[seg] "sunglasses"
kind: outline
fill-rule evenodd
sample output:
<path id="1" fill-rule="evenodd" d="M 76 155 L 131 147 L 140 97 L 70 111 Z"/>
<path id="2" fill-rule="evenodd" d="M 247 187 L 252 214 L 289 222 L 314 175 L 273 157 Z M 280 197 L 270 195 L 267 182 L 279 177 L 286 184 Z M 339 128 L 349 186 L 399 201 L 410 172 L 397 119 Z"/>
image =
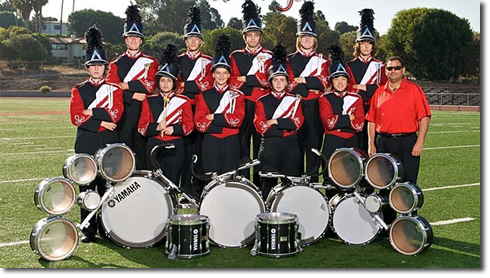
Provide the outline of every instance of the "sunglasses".
<path id="1" fill-rule="evenodd" d="M 388 72 L 389 71 L 396 70 L 397 71 L 402 69 L 404 67 L 400 66 L 396 66 L 392 67 L 388 67 L 386 68 Z"/>

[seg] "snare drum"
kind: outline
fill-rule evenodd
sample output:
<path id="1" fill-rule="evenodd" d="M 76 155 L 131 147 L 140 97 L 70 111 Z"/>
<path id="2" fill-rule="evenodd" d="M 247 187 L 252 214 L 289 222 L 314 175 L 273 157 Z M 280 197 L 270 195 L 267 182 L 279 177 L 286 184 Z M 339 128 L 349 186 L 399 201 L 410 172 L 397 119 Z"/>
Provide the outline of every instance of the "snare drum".
<path id="1" fill-rule="evenodd" d="M 269 256 L 278 258 L 293 255 L 300 251 L 300 242 L 298 236 L 298 218 L 296 215 L 288 213 L 263 213 L 256 216 L 256 241 L 257 253 L 265 256 Z"/>
<path id="2" fill-rule="evenodd" d="M 111 238 L 114 242 L 124 247 L 141 248 L 150 247 L 158 243 L 164 238 L 169 217 L 176 213 L 176 208 L 169 193 L 165 187 L 158 181 L 139 174 L 134 174 L 136 175 L 114 185 L 114 191 L 112 197 L 102 204 L 101 211 L 101 218 L 103 226 L 107 236 Z"/>
<path id="3" fill-rule="evenodd" d="M 363 151 L 355 148 L 339 148 L 332 154 L 329 160 L 328 165 L 329 176 L 332 181 L 338 186 L 346 189 L 351 188 L 358 184 L 362 180 L 364 173 L 364 167 L 367 156 Z"/>
<path id="4" fill-rule="evenodd" d="M 236 181 L 230 180 L 225 182 L 220 182 L 214 181 L 207 185 L 202 194 L 199 210 L 199 214 L 208 216 L 210 220 L 210 227 L 209 236 L 212 243 L 222 247 L 243 247 L 253 242 L 255 234 L 254 222 L 257 215 L 265 212 L 265 205 L 256 187 L 248 180 L 247 184 Z"/>
<path id="5" fill-rule="evenodd" d="M 67 158 L 64 163 L 62 171 L 63 171 L 63 176 L 68 179 L 79 185 L 87 185 L 94 181 L 97 176 L 97 165 L 94 159 L 91 155 L 85 154 L 76 154 Z"/>
<path id="6" fill-rule="evenodd" d="M 109 144 L 104 148 L 98 150 L 95 155 L 95 159 L 97 163 L 99 173 L 101 177 L 109 181 L 116 182 L 124 181 L 126 179 L 131 176 L 135 169 L 135 157 L 133 152 L 129 147 L 122 143 L 118 143 L 116 144 Z"/>
<path id="7" fill-rule="evenodd" d="M 377 153 L 370 157 L 366 164 L 365 170 L 365 174 L 366 180 L 371 186 L 377 189 L 388 189 L 392 187 L 395 183 L 401 181 L 404 177 L 404 169 L 400 159 L 395 156 L 391 154 L 383 153 Z"/>
<path id="8" fill-rule="evenodd" d="M 209 242 L 209 219 L 206 215 L 188 214 L 181 214 L 179 215 L 174 215 L 170 217 L 168 228 L 168 234 L 166 244 L 166 251 L 169 257 L 174 255 L 180 258 L 192 258 L 204 255 L 210 253 Z"/>
<path id="9" fill-rule="evenodd" d="M 314 243 L 323 237 L 328 227 L 330 216 L 330 208 L 324 195 L 314 188 L 307 186 L 286 186 L 278 185 L 272 190 L 270 192 L 266 202 L 271 212 L 283 212 L 297 215 L 299 222 L 299 232 L 301 235 L 301 245 L 309 245 Z"/>
<path id="10" fill-rule="evenodd" d="M 331 203 L 333 207 L 332 228 L 333 230 L 341 240 L 347 244 L 358 245 L 364 245 L 369 243 L 376 238 L 376 236 L 380 233 L 381 229 L 374 217 L 374 215 L 383 216 L 379 213 L 370 213 L 361 202 L 364 202 L 364 200 L 359 201 L 353 194 L 349 194 L 345 195 L 338 195 L 333 198 Z"/>

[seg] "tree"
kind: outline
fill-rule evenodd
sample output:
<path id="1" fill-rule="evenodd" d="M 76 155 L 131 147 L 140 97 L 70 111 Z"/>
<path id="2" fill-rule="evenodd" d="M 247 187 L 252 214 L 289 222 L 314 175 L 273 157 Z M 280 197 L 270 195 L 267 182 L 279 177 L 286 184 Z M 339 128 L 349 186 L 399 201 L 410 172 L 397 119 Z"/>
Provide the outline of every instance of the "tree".
<path id="1" fill-rule="evenodd" d="M 233 28 L 238 30 L 242 30 L 242 23 L 241 19 L 240 19 L 236 17 L 231 17 L 227 25 L 227 27 Z"/>
<path id="2" fill-rule="evenodd" d="M 354 57 L 353 53 L 356 42 L 357 36 L 357 32 L 355 31 L 351 31 L 342 34 L 339 39 L 339 43 L 345 55 L 345 61 L 348 61 L 353 59 Z"/>
<path id="3" fill-rule="evenodd" d="M 224 27 L 224 23 L 221 19 L 221 17 L 218 11 L 214 8 L 212 8 L 207 0 L 198 0 L 197 6 L 198 6 L 202 14 L 202 25 L 203 29 L 209 29 L 211 30 Z"/>
<path id="4" fill-rule="evenodd" d="M 9 11 L 0 11 L 0 27 L 4 28 L 8 28 L 10 26 L 14 26 L 16 25 L 16 21 L 14 13 Z"/>
<path id="5" fill-rule="evenodd" d="M 215 52 L 214 48 L 218 40 L 219 36 L 225 34 L 230 36 L 231 44 L 230 55 L 234 50 L 244 48 L 245 44 L 243 40 L 241 31 L 233 28 L 225 27 L 227 28 L 223 28 L 212 30 L 204 30 L 204 43 L 201 49 L 203 53 L 208 54 L 206 55 L 214 56 Z"/>
<path id="6" fill-rule="evenodd" d="M 335 25 L 334 30 L 341 34 L 341 35 L 348 32 L 355 31 L 359 28 L 356 26 L 352 26 L 347 23 L 348 22 L 343 21 L 341 22 L 337 22 Z"/>
<path id="7" fill-rule="evenodd" d="M 31 12 L 32 12 L 34 3 L 32 2 L 35 0 L 13 0 L 12 2 L 12 6 L 20 12 L 24 21 L 24 26 L 29 32 L 29 20 Z"/>
<path id="8" fill-rule="evenodd" d="M 46 5 L 48 2 L 48 0 L 33 0 L 33 8 L 35 12 L 35 28 L 36 32 L 41 33 L 42 29 L 42 7 Z"/>
<path id="9" fill-rule="evenodd" d="M 441 9 L 425 8 L 415 8 L 398 12 L 392 21 L 392 25 L 387 34 L 386 41 L 386 47 L 389 54 L 393 54 L 401 57 L 406 63 L 410 72 L 417 78 L 426 78 L 436 80 L 446 80 L 447 83 L 452 79 L 457 78 L 464 73 L 463 61 L 468 58 L 466 51 L 473 41 L 473 35 L 468 20 L 461 18 L 450 12 Z"/>
<path id="10" fill-rule="evenodd" d="M 110 12 L 106 12 L 97 10 L 87 9 L 82 10 L 71 13 L 68 19 L 71 24 L 70 27 L 70 32 L 74 32 L 77 37 L 82 37 L 87 29 L 91 26 L 95 24 L 101 30 L 104 35 L 104 39 L 106 42 L 117 43 L 122 43 L 122 34 L 124 21 L 121 17 L 116 16 Z"/>
<path id="11" fill-rule="evenodd" d="M 148 37 L 142 47 L 143 52 L 149 55 L 156 57 L 161 57 L 162 52 L 165 48 L 167 44 L 171 43 L 176 45 L 178 49 L 185 49 L 186 45 L 183 39 L 183 35 L 177 33 L 169 32 L 160 32 L 152 36 Z"/>
<path id="12" fill-rule="evenodd" d="M 42 34 L 29 34 L 27 30 L 22 27 L 12 26 L 6 29 L 0 27 L 0 60 L 15 61 L 36 61 L 49 60 L 51 57 L 51 47 L 48 38 Z"/>
<path id="13" fill-rule="evenodd" d="M 296 37 L 297 23 L 295 19 L 287 16 L 281 13 L 275 12 L 269 12 L 263 17 L 263 21 L 265 26 L 263 29 L 263 39 L 262 44 L 268 49 L 273 49 L 278 43 L 282 42 L 288 51 L 289 52 L 295 51 Z"/>

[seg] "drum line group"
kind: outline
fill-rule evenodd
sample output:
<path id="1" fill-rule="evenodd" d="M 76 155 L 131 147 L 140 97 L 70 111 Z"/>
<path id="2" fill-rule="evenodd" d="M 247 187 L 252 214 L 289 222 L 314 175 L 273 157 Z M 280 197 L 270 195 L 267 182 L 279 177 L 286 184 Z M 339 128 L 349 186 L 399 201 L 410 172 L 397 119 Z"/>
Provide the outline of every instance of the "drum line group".
<path id="1" fill-rule="evenodd" d="M 255 243 L 250 253 L 279 258 L 292 255 L 323 238 L 329 227 L 345 244 L 364 245 L 373 241 L 383 229 L 389 231 L 389 240 L 394 249 L 403 255 L 416 255 L 429 248 L 432 242 L 432 229 L 425 219 L 417 215 L 417 211 L 423 204 L 423 194 L 418 186 L 408 183 L 396 183 L 403 179 L 403 167 L 397 158 L 389 154 L 378 154 L 369 158 L 361 150 L 350 148 L 337 149 L 328 163 L 320 152 L 313 150 L 321 159 L 323 169 L 329 168 L 334 185 L 311 183 L 311 176 L 291 177 L 278 173 L 260 173 L 262 177 L 281 178 L 282 182 L 271 191 L 264 203 L 258 187 L 238 173 L 259 164 L 258 160 L 251 161 L 230 172 L 219 175 L 215 174 L 205 188 L 199 202 L 188 196 L 184 196 L 198 208 L 198 214 L 177 214 L 177 195 L 183 192 L 163 174 L 161 169 L 150 171 L 135 171 L 135 156 L 127 145 L 118 143 L 99 149 L 94 157 L 84 154 L 76 154 L 67 158 L 63 166 L 63 176 L 43 180 L 36 189 L 34 199 L 36 206 L 50 216 L 40 220 L 34 227 L 30 235 L 31 249 L 42 258 L 49 261 L 58 261 L 70 257 L 77 248 L 79 237 L 78 232 L 88 227 L 90 219 L 98 212 L 107 238 L 125 248 L 148 248 L 159 245 L 166 236 L 165 246 L 169 259 L 198 257 L 210 253 L 210 242 L 222 248 L 244 247 Z M 107 189 L 103 197 L 91 190 L 76 195 L 74 184 L 88 184 L 98 175 L 107 181 Z M 74 206 L 75 200 L 80 207 L 91 211 L 81 224 L 75 224 L 63 216 Z M 357 183 L 364 178 L 376 189 L 391 189 L 388 201 L 375 193 L 367 195 Z M 389 226 L 382 221 L 382 210 L 388 203 L 400 216 Z M 338 189 L 340 193 L 328 200 L 320 189 Z"/>

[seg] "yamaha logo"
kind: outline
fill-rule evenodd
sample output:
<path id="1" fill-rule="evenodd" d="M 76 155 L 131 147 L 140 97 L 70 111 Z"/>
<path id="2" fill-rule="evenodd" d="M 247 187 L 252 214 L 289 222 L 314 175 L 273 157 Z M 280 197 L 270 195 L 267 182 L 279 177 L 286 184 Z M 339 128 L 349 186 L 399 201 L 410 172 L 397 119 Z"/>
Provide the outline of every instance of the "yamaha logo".
<path id="1" fill-rule="evenodd" d="M 276 250 L 276 230 L 277 229 L 273 228 L 270 230 L 271 234 L 270 244 L 271 250 Z"/>
<path id="2" fill-rule="evenodd" d="M 198 233 L 199 233 L 198 229 L 194 229 L 193 232 L 194 236 L 193 234 L 193 251 L 195 251 L 199 250 L 199 243 L 198 239 L 199 239 Z"/>
<path id="3" fill-rule="evenodd" d="M 111 208 L 113 208 L 116 204 L 114 200 L 109 200 L 108 202 L 108 206 Z"/>

